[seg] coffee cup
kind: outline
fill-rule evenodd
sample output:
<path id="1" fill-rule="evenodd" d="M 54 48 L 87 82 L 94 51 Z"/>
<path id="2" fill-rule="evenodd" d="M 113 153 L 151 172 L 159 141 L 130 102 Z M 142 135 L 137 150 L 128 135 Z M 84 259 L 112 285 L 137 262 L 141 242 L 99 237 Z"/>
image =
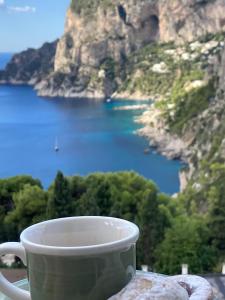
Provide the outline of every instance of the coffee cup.
<path id="1" fill-rule="evenodd" d="M 30 291 L 25 291 L 17 287 L 10 283 L 0 273 L 0 291 L 13 300 L 105 300 L 117 293 L 128 284 L 135 274 L 136 270 L 136 243 L 139 236 L 139 228 L 134 224 L 125 220 L 108 217 L 90 217 L 79 217 L 65 218 L 47 221 L 29 227 L 23 231 L 20 237 L 20 243 L 7 243 L 0 245 L 0 256 L 8 254 L 13 254 L 20 258 L 27 267 L 29 287 Z"/>

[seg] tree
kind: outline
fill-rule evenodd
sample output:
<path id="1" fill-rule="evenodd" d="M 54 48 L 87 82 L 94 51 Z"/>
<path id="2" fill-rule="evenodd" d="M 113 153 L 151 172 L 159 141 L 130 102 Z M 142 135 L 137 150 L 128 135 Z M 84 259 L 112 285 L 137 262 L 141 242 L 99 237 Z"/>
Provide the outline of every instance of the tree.
<path id="1" fill-rule="evenodd" d="M 32 186 L 39 186 L 41 189 L 41 182 L 38 180 L 34 179 L 30 176 L 17 176 L 6 179 L 1 179 L 0 182 L 0 205 L 6 214 L 9 211 L 13 209 L 13 194 L 20 191 L 22 188 L 23 190 L 24 185 L 29 184 Z"/>
<path id="2" fill-rule="evenodd" d="M 171 220 L 175 210 L 174 205 L 170 197 L 160 194 L 155 184 L 134 172 L 98 173 L 83 177 L 77 176 L 69 178 L 64 177 L 62 172 L 58 172 L 54 182 L 48 191 L 44 191 L 39 185 L 33 186 L 34 181 L 27 185 L 20 183 L 19 188 L 17 182 L 11 190 L 8 197 L 12 197 L 12 210 L 8 214 L 4 223 L 4 209 L 2 215 L 0 209 L 0 221 L 6 226 L 1 226 L 0 238 L 5 239 L 5 233 L 7 233 L 7 238 L 12 240 L 18 238 L 18 235 L 22 229 L 30 225 L 45 219 L 46 205 L 47 203 L 47 218 L 55 218 L 66 217 L 76 215 L 92 215 L 111 216 L 125 219 L 135 223 L 140 227 L 141 235 L 137 249 L 138 261 L 139 265 L 144 264 L 153 265 L 157 258 L 153 249 L 161 242 L 164 237 L 165 228 L 171 225 Z"/>
<path id="3" fill-rule="evenodd" d="M 15 204 L 13 198 L 15 193 L 17 193 L 23 189 L 25 185 L 29 184 L 31 186 L 37 186 L 40 188 L 42 187 L 40 181 L 32 178 L 31 176 L 17 176 L 6 179 L 1 179 L 0 182 L 0 242 L 4 242 L 5 241 L 17 238 L 17 229 L 14 225 L 16 224 L 6 225 L 5 222 L 5 217 L 9 212 L 14 211 L 15 207 Z"/>
<path id="4" fill-rule="evenodd" d="M 49 191 L 49 197 L 47 211 L 47 217 L 50 218 L 58 218 L 71 216 L 72 212 L 72 200 L 70 188 L 68 178 L 64 177 L 63 173 L 59 171 L 56 176 L 53 186 L 52 190 Z"/>
<path id="5" fill-rule="evenodd" d="M 151 189 L 149 188 L 144 191 L 142 200 L 137 204 L 137 217 L 136 221 L 140 228 L 140 237 L 138 245 L 138 249 L 139 255 L 138 260 L 139 264 L 146 264 L 152 268 L 156 260 L 156 257 L 154 251 L 155 247 L 161 242 L 164 236 L 165 227 L 169 226 L 170 222 L 168 216 L 162 208 L 159 201 L 158 196 L 158 192 L 155 186 L 156 185 L 152 185 Z"/>
<path id="6" fill-rule="evenodd" d="M 14 210 L 8 213 L 5 219 L 5 223 L 10 236 L 14 235 L 18 238 L 19 235 L 22 230 L 31 225 L 41 221 L 46 220 L 46 211 L 47 197 L 47 193 L 38 186 L 34 186 L 27 184 L 18 192 L 13 194 Z"/>
<path id="7" fill-rule="evenodd" d="M 174 221 L 171 228 L 166 230 L 165 237 L 161 244 L 156 248 L 155 254 L 157 258 L 157 262 L 155 263 L 155 267 L 157 272 L 161 272 L 165 274 L 179 274 L 181 270 L 181 264 L 184 263 L 188 264 L 191 272 L 194 273 L 203 273 L 211 270 L 215 262 L 215 255 L 214 248 L 208 244 L 209 240 L 209 232 L 207 229 L 204 219 L 182 216 L 178 216 Z"/>

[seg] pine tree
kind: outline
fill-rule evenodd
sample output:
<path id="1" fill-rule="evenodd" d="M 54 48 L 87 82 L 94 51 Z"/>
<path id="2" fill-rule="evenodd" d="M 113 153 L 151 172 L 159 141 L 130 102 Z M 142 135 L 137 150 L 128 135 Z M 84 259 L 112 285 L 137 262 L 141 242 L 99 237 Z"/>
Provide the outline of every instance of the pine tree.
<path id="1" fill-rule="evenodd" d="M 212 172 L 212 178 L 214 178 L 214 181 L 208 193 L 209 212 L 208 215 L 208 223 L 210 231 L 211 241 L 212 245 L 218 250 L 223 259 L 225 258 L 225 230 L 224 232 L 225 224 L 225 187 L 224 183 L 225 173 L 225 168 L 224 164 L 215 163 L 211 166 Z"/>
<path id="2" fill-rule="evenodd" d="M 48 218 L 56 218 L 67 217 L 71 215 L 72 213 L 72 200 L 70 188 L 68 180 L 63 174 L 60 170 L 58 172 L 55 179 L 53 189 L 49 197 L 48 203 L 47 214 Z"/>

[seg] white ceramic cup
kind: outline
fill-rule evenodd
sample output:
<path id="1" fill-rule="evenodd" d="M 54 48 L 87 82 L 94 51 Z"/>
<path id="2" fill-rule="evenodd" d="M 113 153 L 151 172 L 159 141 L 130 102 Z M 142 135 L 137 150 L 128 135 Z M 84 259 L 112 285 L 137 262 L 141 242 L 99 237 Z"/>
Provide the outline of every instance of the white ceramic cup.
<path id="1" fill-rule="evenodd" d="M 28 268 L 28 275 L 30 292 L 24 291 L 14 286 L 5 279 L 1 273 L 0 278 L 0 291 L 7 295 L 11 300 L 82 300 L 86 299 L 97 300 L 104 300 L 121 290 L 132 278 L 136 270 L 136 262 L 135 245 L 139 235 L 139 229 L 135 224 L 121 219 L 106 217 L 75 217 L 71 218 L 65 218 L 47 221 L 32 226 L 24 230 L 20 237 L 21 243 L 7 243 L 0 245 L 0 255 L 10 254 L 14 254 L 20 258 Z"/>

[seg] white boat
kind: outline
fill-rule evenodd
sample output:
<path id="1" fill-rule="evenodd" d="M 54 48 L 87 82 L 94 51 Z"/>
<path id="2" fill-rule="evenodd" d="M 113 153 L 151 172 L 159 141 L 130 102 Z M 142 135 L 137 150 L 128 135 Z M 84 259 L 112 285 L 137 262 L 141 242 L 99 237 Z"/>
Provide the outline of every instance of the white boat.
<path id="1" fill-rule="evenodd" d="M 55 152 L 58 152 L 59 150 L 58 141 L 57 137 L 55 140 L 55 144 L 54 148 Z"/>
<path id="2" fill-rule="evenodd" d="M 105 101 L 108 103 L 112 102 L 111 101 L 111 98 L 109 98 Z"/>

